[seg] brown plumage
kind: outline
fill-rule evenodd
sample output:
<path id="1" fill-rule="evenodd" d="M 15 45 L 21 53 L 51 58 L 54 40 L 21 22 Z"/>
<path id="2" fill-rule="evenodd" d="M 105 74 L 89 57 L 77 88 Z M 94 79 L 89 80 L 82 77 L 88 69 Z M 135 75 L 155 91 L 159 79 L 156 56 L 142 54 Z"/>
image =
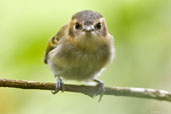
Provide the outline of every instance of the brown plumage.
<path id="1" fill-rule="evenodd" d="M 89 81 L 94 80 L 103 86 L 102 82 L 97 80 L 96 77 L 103 69 L 107 63 L 108 63 L 112 60 L 114 53 L 113 41 L 113 37 L 109 34 L 105 20 L 102 16 L 102 15 L 94 11 L 86 10 L 84 10 L 73 15 L 70 21 L 60 29 L 58 33 L 50 39 L 45 53 L 44 60 L 45 63 L 48 64 L 55 76 L 59 76 L 58 77 L 57 83 L 61 84 L 57 84 L 57 88 L 55 92 L 56 93 L 58 88 L 62 86 L 62 82 L 60 78 L 60 76 L 64 78 L 65 79 L 83 81 Z"/>
<path id="2" fill-rule="evenodd" d="M 48 45 L 45 52 L 44 59 L 44 63 L 47 64 L 48 56 L 49 52 L 54 49 L 57 45 L 61 37 L 65 34 L 65 30 L 67 26 L 65 24 L 56 35 L 55 35 L 49 40 Z"/>

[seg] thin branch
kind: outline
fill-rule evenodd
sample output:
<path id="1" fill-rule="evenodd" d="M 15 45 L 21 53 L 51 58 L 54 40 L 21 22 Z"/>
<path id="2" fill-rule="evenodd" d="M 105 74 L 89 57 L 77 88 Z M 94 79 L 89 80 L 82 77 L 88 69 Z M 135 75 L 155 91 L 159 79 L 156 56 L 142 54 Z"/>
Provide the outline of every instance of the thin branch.
<path id="1" fill-rule="evenodd" d="M 153 89 L 139 88 L 121 87 L 105 87 L 105 91 L 104 95 L 124 96 L 136 97 L 143 98 L 147 98 L 151 99 L 167 101 L 171 102 L 171 93 L 164 90 L 157 90 Z M 0 79 L 0 87 L 20 88 L 23 89 L 32 89 L 49 90 L 54 90 L 55 88 L 55 83 L 40 82 L 32 81 L 16 80 Z M 94 97 L 92 96 L 98 95 L 98 88 L 97 86 L 79 85 L 75 85 L 65 84 L 64 87 L 65 87 L 65 91 L 72 92 L 82 93 L 89 96 Z"/>

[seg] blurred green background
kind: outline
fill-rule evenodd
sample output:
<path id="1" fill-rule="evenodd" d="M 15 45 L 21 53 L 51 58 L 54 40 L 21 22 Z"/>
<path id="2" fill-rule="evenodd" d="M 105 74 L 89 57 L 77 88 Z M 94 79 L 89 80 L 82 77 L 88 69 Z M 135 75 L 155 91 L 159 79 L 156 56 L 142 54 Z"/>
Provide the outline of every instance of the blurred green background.
<path id="1" fill-rule="evenodd" d="M 61 26 L 68 22 L 72 15 L 80 10 L 89 9 L 99 12 L 105 17 L 111 34 L 115 36 L 116 57 L 114 62 L 110 65 L 107 66 L 107 68 L 99 78 L 104 81 L 105 85 L 110 86 L 121 86 L 136 87 L 160 89 L 171 91 L 171 0 L 106 0 L 102 1 L 96 0 L 48 0 L 44 1 L 40 0 L 0 0 L 0 78 L 30 80 L 36 81 L 55 82 L 53 75 L 49 69 L 48 66 L 43 63 L 43 55 L 49 38 L 59 30 Z M 98 104 L 98 96 L 93 99 L 81 94 L 65 92 L 53 96 L 50 91 L 12 89 L 4 88 L 0 88 L 0 114 L 80 114 L 138 114 L 152 114 L 156 113 L 165 114 L 163 113 L 171 114 L 171 103 L 160 101 L 136 98 L 112 96 L 104 96 L 102 101 Z M 67 83 L 73 83 L 71 82 L 65 81 Z"/>

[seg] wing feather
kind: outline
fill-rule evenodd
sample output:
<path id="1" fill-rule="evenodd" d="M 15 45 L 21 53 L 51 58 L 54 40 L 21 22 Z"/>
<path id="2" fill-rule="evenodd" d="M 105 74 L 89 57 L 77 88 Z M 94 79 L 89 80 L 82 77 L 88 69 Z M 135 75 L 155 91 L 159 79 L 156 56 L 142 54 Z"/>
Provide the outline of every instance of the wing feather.
<path id="1" fill-rule="evenodd" d="M 67 25 L 64 25 L 59 31 L 58 33 L 51 38 L 48 42 L 48 44 L 45 52 L 44 59 L 44 63 L 47 64 L 48 62 L 48 56 L 49 52 L 55 48 L 58 44 L 61 38 L 65 35 L 65 30 L 66 32 Z"/>

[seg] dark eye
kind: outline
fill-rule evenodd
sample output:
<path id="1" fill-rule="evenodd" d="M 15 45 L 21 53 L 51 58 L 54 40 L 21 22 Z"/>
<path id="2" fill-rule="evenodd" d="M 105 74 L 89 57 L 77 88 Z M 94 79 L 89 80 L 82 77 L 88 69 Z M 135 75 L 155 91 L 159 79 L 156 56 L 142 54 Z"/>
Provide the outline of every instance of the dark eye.
<path id="1" fill-rule="evenodd" d="M 100 30 L 102 26 L 101 27 L 101 23 L 97 23 L 95 26 L 96 29 Z"/>
<path id="2" fill-rule="evenodd" d="M 82 28 L 82 25 L 78 23 L 75 24 L 75 29 L 78 30 Z"/>

